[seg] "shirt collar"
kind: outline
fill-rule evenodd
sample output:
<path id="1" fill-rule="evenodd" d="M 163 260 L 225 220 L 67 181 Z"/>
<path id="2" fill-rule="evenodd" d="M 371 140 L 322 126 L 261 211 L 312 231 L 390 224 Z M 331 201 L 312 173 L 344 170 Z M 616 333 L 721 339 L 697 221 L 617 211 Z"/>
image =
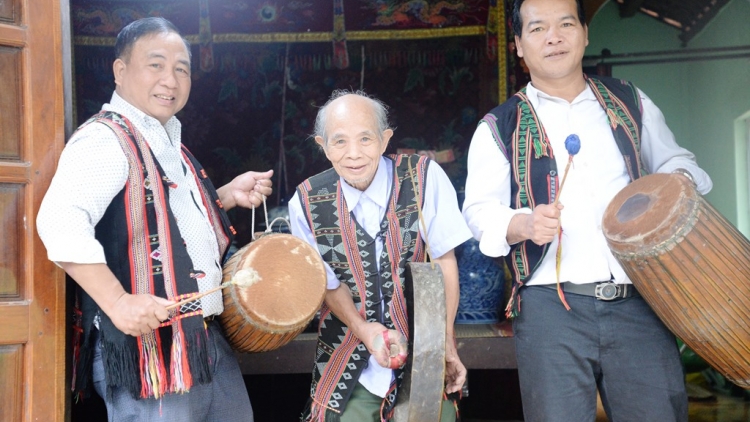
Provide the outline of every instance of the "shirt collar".
<path id="1" fill-rule="evenodd" d="M 526 94 L 533 107 L 538 107 L 541 101 L 545 101 L 562 102 L 567 103 L 567 101 L 561 98 L 549 95 L 535 88 L 531 82 L 529 82 L 526 87 Z M 595 96 L 588 82 L 586 82 L 585 88 L 569 105 L 574 105 L 579 102 L 591 100 L 597 101 Z"/>
<path id="2" fill-rule="evenodd" d="M 391 183 L 389 175 L 392 168 L 392 162 L 381 156 L 378 165 L 374 179 L 365 191 L 361 191 L 351 186 L 342 178 L 340 178 L 343 194 L 347 204 L 347 208 L 351 211 L 357 206 L 360 200 L 363 195 L 369 198 L 370 200 L 383 209 L 387 208 L 390 187 Z"/>
<path id="3" fill-rule="evenodd" d="M 158 120 L 148 115 L 125 100 L 114 90 L 109 104 L 104 104 L 103 109 L 109 111 L 113 111 L 121 114 L 133 122 L 137 127 L 142 128 L 150 129 L 155 127 L 162 126 Z M 163 126 L 173 143 L 179 142 L 179 136 L 175 139 L 172 135 L 181 131 L 181 124 L 177 118 L 173 116 Z"/>

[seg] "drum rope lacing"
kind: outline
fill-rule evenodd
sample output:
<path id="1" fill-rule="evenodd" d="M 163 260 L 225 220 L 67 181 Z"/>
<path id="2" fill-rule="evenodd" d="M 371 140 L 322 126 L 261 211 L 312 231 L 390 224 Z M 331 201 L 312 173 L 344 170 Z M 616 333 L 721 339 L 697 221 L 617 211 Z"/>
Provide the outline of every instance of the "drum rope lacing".
<path id="1" fill-rule="evenodd" d="M 290 222 L 286 218 L 282 217 L 276 217 L 269 225 L 268 218 L 268 213 L 265 194 L 263 197 L 263 201 L 264 215 L 266 224 L 266 228 L 263 234 L 267 234 L 272 232 L 273 225 L 280 220 L 286 223 L 287 227 L 291 227 Z M 255 229 L 254 231 L 255 223 L 255 208 L 253 206 L 251 216 L 251 239 L 256 241 Z"/>

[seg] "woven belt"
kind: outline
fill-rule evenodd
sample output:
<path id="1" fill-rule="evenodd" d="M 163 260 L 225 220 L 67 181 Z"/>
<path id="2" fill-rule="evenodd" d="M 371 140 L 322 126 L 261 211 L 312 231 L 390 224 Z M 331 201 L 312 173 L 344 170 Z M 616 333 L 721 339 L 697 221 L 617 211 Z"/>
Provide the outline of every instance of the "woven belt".
<path id="1" fill-rule="evenodd" d="M 606 282 L 579 284 L 564 282 L 560 284 L 562 292 L 594 297 L 600 300 L 609 301 L 631 297 L 640 296 L 639 292 L 635 288 L 632 284 L 619 284 L 611 282 Z M 540 285 L 550 289 L 557 290 L 556 284 Z"/>

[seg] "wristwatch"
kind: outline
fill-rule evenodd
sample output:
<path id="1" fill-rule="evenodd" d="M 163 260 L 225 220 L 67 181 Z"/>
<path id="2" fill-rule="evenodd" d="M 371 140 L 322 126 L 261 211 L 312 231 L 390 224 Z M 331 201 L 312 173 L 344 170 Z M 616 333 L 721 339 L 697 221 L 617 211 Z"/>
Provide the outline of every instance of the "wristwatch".
<path id="1" fill-rule="evenodd" d="M 688 170 L 681 168 L 677 168 L 671 173 L 676 174 L 681 174 L 685 176 L 692 184 L 695 188 L 697 186 L 694 179 L 692 175 Z"/>

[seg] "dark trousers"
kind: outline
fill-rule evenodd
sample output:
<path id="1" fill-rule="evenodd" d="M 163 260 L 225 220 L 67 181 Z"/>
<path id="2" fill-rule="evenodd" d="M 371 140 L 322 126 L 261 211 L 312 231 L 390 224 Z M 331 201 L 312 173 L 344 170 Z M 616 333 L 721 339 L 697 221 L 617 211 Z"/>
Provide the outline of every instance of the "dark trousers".
<path id="1" fill-rule="evenodd" d="M 347 403 L 346 408 L 341 417 L 340 422 L 376 422 L 380 421 L 380 408 L 384 399 L 370 392 L 361 384 L 357 383 L 350 399 Z M 443 400 L 441 410 L 441 416 L 439 422 L 452 422 L 456 421 L 456 413 L 452 402 L 447 400 Z"/>
<path id="2" fill-rule="evenodd" d="M 253 422 L 253 414 L 248 395 L 237 359 L 226 340 L 218 321 L 207 322 L 209 349 L 209 361 L 211 366 L 213 382 L 203 385 L 193 385 L 188 393 L 180 394 L 169 394 L 159 399 L 143 399 L 135 400 L 125 388 L 113 388 L 110 396 L 105 392 L 106 385 L 100 349 L 98 340 L 95 352 L 93 374 L 95 390 L 105 401 L 109 422 L 148 422 L 152 421 L 165 422 Z"/>
<path id="3" fill-rule="evenodd" d="M 568 293 L 564 296 L 572 309 L 567 312 L 554 289 L 530 286 L 521 290 L 521 312 L 513 323 L 524 416 L 526 422 L 586 422 L 595 420 L 597 388 L 600 393 L 605 410 L 611 422 L 687 422 L 687 398 L 682 367 L 675 338 L 640 296 L 606 302 L 591 297 Z"/>

